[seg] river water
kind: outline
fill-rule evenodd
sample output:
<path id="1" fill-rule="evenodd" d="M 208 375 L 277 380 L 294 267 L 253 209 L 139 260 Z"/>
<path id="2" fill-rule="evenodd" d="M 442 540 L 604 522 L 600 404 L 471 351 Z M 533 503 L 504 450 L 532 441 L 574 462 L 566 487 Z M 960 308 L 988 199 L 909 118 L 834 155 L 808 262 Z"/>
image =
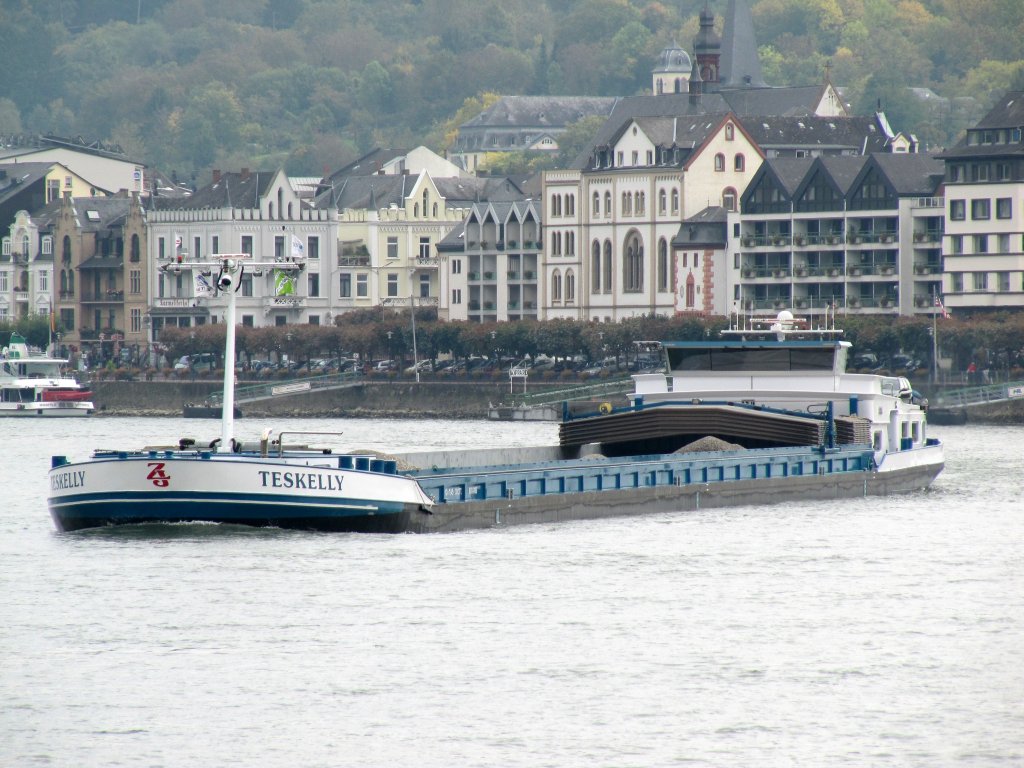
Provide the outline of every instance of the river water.
<path id="1" fill-rule="evenodd" d="M 57 534 L 45 508 L 45 474 L 53 452 L 81 459 L 94 447 L 131 447 L 218 435 L 218 423 L 163 419 L 96 418 L 66 421 L 4 420 L 0 462 L 5 499 L 0 509 L 0 764 L 6 766 L 813 766 L 1024 766 L 1024 429 L 994 427 L 932 427 L 947 444 L 947 468 L 930 491 L 901 497 L 740 508 L 438 535 L 347 535 L 193 526 L 171 526 Z M 483 422 L 319 420 L 288 423 L 289 428 L 344 431 L 351 448 L 402 449 L 543 444 L 555 439 L 555 425 Z M 261 424 L 238 421 L 239 436 L 255 440 Z"/>

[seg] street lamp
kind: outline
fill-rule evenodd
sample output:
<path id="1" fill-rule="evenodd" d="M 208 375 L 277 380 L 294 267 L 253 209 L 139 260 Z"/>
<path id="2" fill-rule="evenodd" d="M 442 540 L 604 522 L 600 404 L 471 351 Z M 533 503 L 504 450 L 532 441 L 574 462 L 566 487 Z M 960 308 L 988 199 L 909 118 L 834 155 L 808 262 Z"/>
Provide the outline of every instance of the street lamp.
<path id="1" fill-rule="evenodd" d="M 392 342 L 393 332 L 388 330 L 386 333 L 388 340 L 388 346 L 387 350 L 388 358 L 389 363 L 393 364 Z"/>

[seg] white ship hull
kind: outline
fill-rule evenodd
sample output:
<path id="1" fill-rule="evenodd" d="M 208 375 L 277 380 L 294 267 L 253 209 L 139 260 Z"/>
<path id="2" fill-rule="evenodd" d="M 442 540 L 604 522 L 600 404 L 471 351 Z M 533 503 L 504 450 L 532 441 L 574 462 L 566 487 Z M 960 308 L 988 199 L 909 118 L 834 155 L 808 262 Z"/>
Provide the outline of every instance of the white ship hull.
<path id="1" fill-rule="evenodd" d="M 155 523 L 205 522 L 322 530 L 391 532 L 405 529 L 410 513 L 432 504 L 414 479 L 380 471 L 344 469 L 339 465 L 352 462 L 352 457 L 310 452 L 302 457 L 273 458 L 252 454 L 218 454 L 205 451 L 152 451 L 110 454 L 74 464 L 55 461 L 49 475 L 49 508 L 57 528 L 63 531 L 111 525 Z"/>

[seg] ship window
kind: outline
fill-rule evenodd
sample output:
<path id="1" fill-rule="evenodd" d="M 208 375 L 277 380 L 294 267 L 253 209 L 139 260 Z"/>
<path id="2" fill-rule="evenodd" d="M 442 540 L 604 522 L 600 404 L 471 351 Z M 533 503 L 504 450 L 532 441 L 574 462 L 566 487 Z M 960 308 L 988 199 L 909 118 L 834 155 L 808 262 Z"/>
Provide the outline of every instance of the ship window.
<path id="1" fill-rule="evenodd" d="M 878 451 L 882 449 L 882 431 L 875 431 L 873 434 L 873 450 Z"/>
<path id="2" fill-rule="evenodd" d="M 820 348 L 793 348 L 779 347 L 741 348 L 723 347 L 705 348 L 668 347 L 667 351 L 670 370 L 675 371 L 832 371 L 834 366 L 835 347 L 828 346 Z"/>

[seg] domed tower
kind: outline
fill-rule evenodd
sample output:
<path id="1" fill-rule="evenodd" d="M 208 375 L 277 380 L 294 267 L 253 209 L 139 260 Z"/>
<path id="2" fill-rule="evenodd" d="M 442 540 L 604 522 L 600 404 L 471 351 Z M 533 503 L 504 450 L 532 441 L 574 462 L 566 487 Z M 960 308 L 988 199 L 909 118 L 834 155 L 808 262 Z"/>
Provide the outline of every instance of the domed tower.
<path id="1" fill-rule="evenodd" d="M 714 29 L 714 16 L 706 4 L 700 13 L 699 29 L 694 48 L 695 56 L 703 81 L 713 89 L 719 82 L 721 47 L 721 39 Z"/>
<path id="2" fill-rule="evenodd" d="M 692 65 L 690 55 L 674 42 L 673 45 L 663 49 L 659 58 L 659 64 L 652 71 L 653 80 L 652 89 L 654 94 L 688 93 L 688 81 Z"/>

